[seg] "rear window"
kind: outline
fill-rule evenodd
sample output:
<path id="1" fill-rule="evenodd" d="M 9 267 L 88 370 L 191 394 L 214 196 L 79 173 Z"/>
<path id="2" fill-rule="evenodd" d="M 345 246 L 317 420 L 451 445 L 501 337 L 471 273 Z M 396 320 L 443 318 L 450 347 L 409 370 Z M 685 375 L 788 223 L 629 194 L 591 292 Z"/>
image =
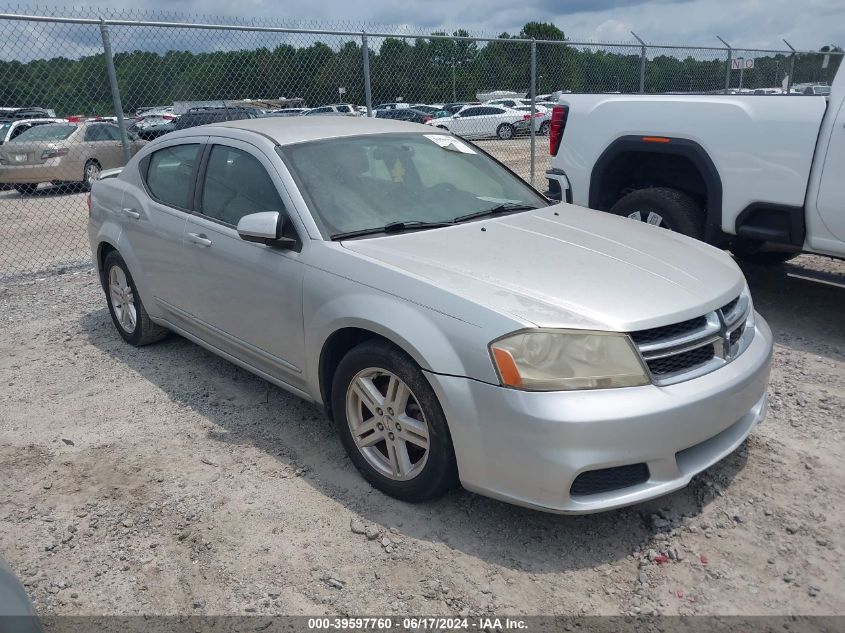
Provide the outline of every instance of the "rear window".
<path id="1" fill-rule="evenodd" d="M 66 139 L 78 129 L 77 126 L 69 124 L 61 124 L 57 125 L 41 125 L 34 127 L 19 135 L 14 142 L 39 141 L 56 141 Z"/>
<path id="2" fill-rule="evenodd" d="M 153 198 L 167 205 L 180 208 L 188 208 L 192 174 L 199 150 L 199 144 L 185 144 L 164 148 L 151 154 L 146 170 L 145 178 L 147 186 Z"/>

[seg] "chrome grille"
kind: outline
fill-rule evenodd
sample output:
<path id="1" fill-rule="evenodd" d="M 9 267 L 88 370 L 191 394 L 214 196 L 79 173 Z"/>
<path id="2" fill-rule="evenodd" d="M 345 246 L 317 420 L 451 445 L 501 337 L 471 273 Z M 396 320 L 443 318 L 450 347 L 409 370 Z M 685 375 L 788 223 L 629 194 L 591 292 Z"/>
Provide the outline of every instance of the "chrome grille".
<path id="1" fill-rule="evenodd" d="M 698 317 L 673 324 L 629 333 L 651 374 L 653 382 L 658 385 L 666 385 L 691 379 L 710 372 L 731 361 L 744 350 L 753 334 L 750 329 L 746 338 L 746 324 L 750 316 L 751 302 L 746 294 L 742 294 L 719 309 Z"/>

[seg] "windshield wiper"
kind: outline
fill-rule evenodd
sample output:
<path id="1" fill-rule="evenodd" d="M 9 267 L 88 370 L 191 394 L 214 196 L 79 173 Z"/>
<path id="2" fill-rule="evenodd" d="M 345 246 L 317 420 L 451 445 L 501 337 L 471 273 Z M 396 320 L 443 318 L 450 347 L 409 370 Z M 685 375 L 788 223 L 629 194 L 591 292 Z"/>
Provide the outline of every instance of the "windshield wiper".
<path id="1" fill-rule="evenodd" d="M 451 226 L 453 222 L 404 221 L 403 221 L 395 221 L 387 224 L 383 226 L 338 233 L 331 235 L 331 241 L 377 234 L 382 233 L 399 233 L 408 230 L 419 230 Z"/>
<path id="2" fill-rule="evenodd" d="M 491 216 L 507 212 L 531 210 L 537 209 L 538 207 L 531 205 L 516 203 L 503 203 L 488 209 L 456 217 L 452 222 L 458 223 L 475 219 L 487 216 Z"/>

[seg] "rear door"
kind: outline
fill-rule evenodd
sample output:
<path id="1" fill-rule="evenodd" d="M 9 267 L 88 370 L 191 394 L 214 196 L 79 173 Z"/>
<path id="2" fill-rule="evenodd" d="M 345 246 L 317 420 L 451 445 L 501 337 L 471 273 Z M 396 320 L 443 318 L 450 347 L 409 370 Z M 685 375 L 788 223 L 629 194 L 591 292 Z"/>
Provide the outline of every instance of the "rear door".
<path id="1" fill-rule="evenodd" d="M 817 201 L 817 210 L 828 230 L 841 240 L 845 240 L 845 180 L 843 176 L 845 172 L 845 101 L 841 101 L 829 138 L 827 150 L 821 157 L 824 163 L 819 185 Z"/>
<path id="2" fill-rule="evenodd" d="M 179 138 L 162 144 L 161 148 L 143 158 L 139 164 L 140 184 L 133 177 L 128 181 L 120 213 L 124 216 L 121 240 L 126 240 L 140 268 L 140 274 L 135 275 L 139 284 L 143 284 L 155 303 L 149 310 L 155 314 L 163 315 L 167 320 L 183 328 L 189 327 L 191 322 L 186 316 L 192 311 L 188 299 L 188 283 L 185 267 L 187 251 L 183 243 L 185 225 L 192 205 L 195 180 L 201 153 L 207 136 Z"/>
<path id="3" fill-rule="evenodd" d="M 114 126 L 107 124 L 96 123 L 86 126 L 84 140 L 88 147 L 90 157 L 95 158 L 103 169 L 109 169 L 124 165 L 119 138 L 119 130 Z M 116 138 L 112 131 L 117 132 Z"/>
<path id="4" fill-rule="evenodd" d="M 185 230 L 185 242 L 187 249 L 187 292 L 198 336 L 263 372 L 298 388 L 303 388 L 304 346 L 302 312 L 302 289 L 303 267 L 299 260 L 299 253 L 242 240 L 235 229 L 240 218 L 251 213 L 274 211 L 286 216 L 286 209 L 293 208 L 274 166 L 261 150 L 246 142 L 221 138 L 213 140 L 199 175 L 194 213 L 189 217 Z"/>

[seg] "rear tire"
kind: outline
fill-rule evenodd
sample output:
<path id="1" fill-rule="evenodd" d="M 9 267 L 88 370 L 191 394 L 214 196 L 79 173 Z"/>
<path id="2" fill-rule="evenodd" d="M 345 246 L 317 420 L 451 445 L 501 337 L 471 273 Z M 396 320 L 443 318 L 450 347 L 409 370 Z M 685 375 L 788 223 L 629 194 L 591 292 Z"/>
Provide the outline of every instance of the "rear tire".
<path id="1" fill-rule="evenodd" d="M 548 121 L 544 121 L 541 125 L 540 127 L 539 134 L 545 136 L 549 135 L 550 131 L 550 122 Z"/>
<path id="2" fill-rule="evenodd" d="M 21 195 L 31 195 L 35 193 L 37 189 L 37 184 L 31 183 L 27 183 L 21 184 L 14 185 L 14 189 Z"/>
<path id="3" fill-rule="evenodd" d="M 700 240 L 704 239 L 705 213 L 697 202 L 685 193 L 669 188 L 655 187 L 633 191 L 620 199 L 610 209 L 611 213 L 669 229 Z"/>
<path id="4" fill-rule="evenodd" d="M 340 362 L 333 378 L 331 395 L 332 413 L 342 442 L 352 462 L 367 481 L 385 494 L 404 501 L 417 502 L 439 497 L 457 484 L 458 478 L 455 454 L 445 416 L 433 389 L 415 362 L 400 350 L 385 341 L 365 341 L 351 350 Z M 407 389 L 405 399 L 391 398 L 391 385 L 399 385 Z M 406 457 L 403 468 L 395 468 L 404 462 L 397 456 L 395 465 L 391 458 L 400 452 Z M 418 443 L 424 435 L 427 448 L 423 450 Z M 367 398 L 361 398 L 358 393 L 368 393 Z M 416 439 L 404 441 L 407 436 Z"/>
<path id="5" fill-rule="evenodd" d="M 133 279 L 124 260 L 117 251 L 112 251 L 106 257 L 102 273 L 103 277 L 103 285 L 110 313 L 116 329 L 126 342 L 134 346 L 143 346 L 160 340 L 167 336 L 169 330 L 154 323 L 150 318 L 142 302 Z"/>
<path id="6" fill-rule="evenodd" d="M 512 139 L 515 135 L 515 130 L 514 126 L 508 123 L 503 123 L 498 126 L 496 133 L 499 139 L 503 140 L 507 140 Z"/>
<path id="7" fill-rule="evenodd" d="M 800 252 L 790 251 L 774 251 L 761 250 L 766 243 L 740 238 L 732 242 L 729 249 L 736 259 L 745 262 L 765 266 L 775 266 L 780 265 L 800 255 Z"/>

